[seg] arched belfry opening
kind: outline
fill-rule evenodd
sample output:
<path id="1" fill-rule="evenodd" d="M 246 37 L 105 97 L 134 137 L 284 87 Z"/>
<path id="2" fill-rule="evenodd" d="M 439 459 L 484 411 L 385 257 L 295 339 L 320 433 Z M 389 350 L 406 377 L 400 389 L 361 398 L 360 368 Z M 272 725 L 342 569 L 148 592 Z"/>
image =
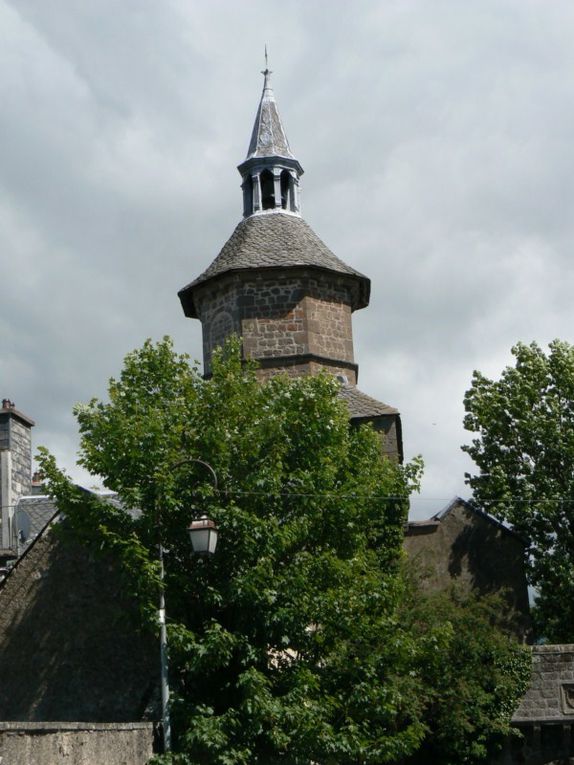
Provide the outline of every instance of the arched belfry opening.
<path id="1" fill-rule="evenodd" d="M 282 209 L 287 209 L 292 210 L 291 197 L 292 196 L 291 189 L 291 176 L 288 170 L 282 170 L 280 178 L 281 202 Z"/>
<path id="2" fill-rule="evenodd" d="M 262 204 L 262 209 L 265 210 L 274 209 L 276 205 L 275 198 L 275 190 L 274 177 L 271 171 L 266 169 L 261 172 L 260 177 Z"/>
<path id="3" fill-rule="evenodd" d="M 244 217 L 251 215 L 254 210 L 253 180 L 251 175 L 247 175 L 244 179 L 242 186 L 244 198 L 244 209 L 243 213 Z"/>

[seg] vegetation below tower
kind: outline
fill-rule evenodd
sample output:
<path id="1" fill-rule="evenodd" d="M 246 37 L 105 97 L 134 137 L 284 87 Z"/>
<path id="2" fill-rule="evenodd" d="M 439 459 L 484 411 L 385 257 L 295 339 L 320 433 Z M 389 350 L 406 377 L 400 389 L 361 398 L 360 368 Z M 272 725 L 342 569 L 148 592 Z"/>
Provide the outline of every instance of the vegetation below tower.
<path id="1" fill-rule="evenodd" d="M 121 504 L 109 504 L 74 487 L 45 450 L 41 466 L 76 539 L 119 558 L 126 586 L 139 604 L 144 625 L 155 630 L 159 581 L 158 539 L 167 551 L 164 586 L 167 603 L 175 751 L 157 761 L 227 765 L 337 763 L 341 765 L 418 761 L 447 763 L 478 762 L 488 755 L 497 738 L 508 733 L 510 717 L 528 676 L 528 656 L 495 622 L 492 608 L 446 596 L 431 600 L 422 596 L 404 573 L 402 545 L 410 492 L 416 489 L 421 470 L 419 459 L 403 467 L 381 458 L 379 436 L 369 427 L 349 428 L 347 409 L 337 396 L 338 384 L 328 375 L 290 379 L 281 375 L 259 384 L 252 366 L 243 366 L 236 340 L 215 354 L 209 381 L 165 340 L 128 354 L 120 378 L 110 382 L 108 403 L 96 400 L 75 409 L 81 432 L 80 463 L 116 492 Z M 185 530 L 191 519 L 207 513 L 219 526 L 219 548 L 211 560 L 193 557 Z M 213 466 L 219 480 L 216 487 L 199 459 Z"/>

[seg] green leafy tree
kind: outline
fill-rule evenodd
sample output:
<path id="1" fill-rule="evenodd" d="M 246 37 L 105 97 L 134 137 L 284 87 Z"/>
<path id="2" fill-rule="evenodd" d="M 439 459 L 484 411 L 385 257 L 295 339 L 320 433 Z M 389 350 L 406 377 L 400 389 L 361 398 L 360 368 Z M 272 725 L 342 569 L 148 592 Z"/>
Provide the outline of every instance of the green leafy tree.
<path id="1" fill-rule="evenodd" d="M 490 380 L 478 372 L 474 373 L 471 387 L 465 396 L 465 428 L 477 435 L 470 444 L 462 447 L 479 467 L 481 473 L 466 476 L 477 504 L 495 516 L 510 523 L 527 541 L 528 566 L 530 582 L 539 591 L 534 614 L 539 634 L 555 642 L 571 642 L 574 635 L 574 347 L 557 339 L 551 343 L 548 355 L 536 344 L 517 344 L 512 350 L 516 362 L 504 370 L 499 380 Z"/>
<path id="2" fill-rule="evenodd" d="M 41 465 L 76 538 L 119 557 L 126 581 L 148 622 L 154 626 L 159 579 L 157 540 L 167 549 L 165 587 L 167 601 L 175 750 L 165 761 L 226 765 L 288 763 L 380 763 L 396 761 L 416 750 L 425 733 L 418 670 L 420 646 L 400 621 L 399 607 L 403 590 L 400 562 L 408 495 L 419 475 L 419 463 L 402 468 L 381 457 L 379 437 L 371 428 L 349 429 L 347 410 L 337 397 L 337 384 L 329 375 L 296 379 L 276 377 L 260 385 L 252 368 L 242 365 L 237 342 L 214 356 L 212 379 L 207 380 L 165 341 L 128 354 L 120 379 L 110 381 L 108 402 L 93 401 L 76 409 L 81 435 L 81 464 L 118 495 L 122 505 L 102 501 L 74 488 L 45 451 Z M 205 513 L 215 520 L 221 533 L 217 553 L 210 561 L 193 557 L 185 529 L 191 519 Z M 209 473 L 196 459 L 212 464 L 220 482 L 216 491 Z"/>
<path id="3" fill-rule="evenodd" d="M 380 438 L 370 427 L 349 428 L 347 410 L 337 397 L 338 385 L 331 377 L 275 378 L 260 385 L 252 367 L 242 365 L 237 342 L 214 356 L 212 378 L 207 380 L 165 341 L 128 354 L 120 379 L 110 381 L 108 402 L 93 401 L 76 409 L 81 435 L 80 462 L 122 500 L 110 503 L 74 487 L 44 450 L 41 465 L 67 522 L 60 527 L 93 548 L 118 558 L 123 578 L 149 628 L 157 629 L 157 602 L 160 580 L 157 553 L 159 539 L 167 550 L 164 586 L 168 607 L 174 753 L 158 758 L 158 762 L 234 765 L 286 763 L 290 765 L 367 765 L 390 762 L 478 763 L 488 755 L 490 738 L 506 732 L 521 680 L 510 660 L 515 655 L 501 636 L 499 642 L 487 612 L 416 594 L 403 572 L 402 545 L 409 493 L 418 484 L 420 462 L 401 467 L 381 458 Z M 185 530 L 191 519 L 205 513 L 218 522 L 220 537 L 217 554 L 210 560 L 194 558 Z M 198 459 L 208 462 L 218 474 L 218 489 Z"/>
<path id="4" fill-rule="evenodd" d="M 428 731 L 420 748 L 408 761 L 408 765 L 471 765 L 492 761 L 499 752 L 506 737 L 517 735 L 511 725 L 512 715 L 528 685 L 531 663 L 529 651 L 517 642 L 507 616 L 507 604 L 498 596 L 478 598 L 455 587 L 446 592 L 425 592 L 418 587 L 413 576 L 403 604 L 403 623 L 418 642 L 421 660 L 419 675 L 425 698 L 423 718 Z"/>

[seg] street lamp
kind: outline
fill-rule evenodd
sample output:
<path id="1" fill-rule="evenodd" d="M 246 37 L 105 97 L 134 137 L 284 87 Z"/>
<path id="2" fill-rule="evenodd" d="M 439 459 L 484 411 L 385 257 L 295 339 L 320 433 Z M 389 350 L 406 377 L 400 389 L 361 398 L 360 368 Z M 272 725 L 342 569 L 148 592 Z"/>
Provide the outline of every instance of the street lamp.
<path id="1" fill-rule="evenodd" d="M 161 691 L 163 736 L 164 752 L 169 752 L 171 748 L 171 726 L 169 706 L 168 662 L 166 616 L 164 585 L 164 549 L 160 540 L 159 549 L 160 575 L 160 589 L 158 619 L 160 626 Z M 204 515 L 190 523 L 188 531 L 194 554 L 208 557 L 214 553 L 217 545 L 218 530 L 214 521 Z M 212 466 L 202 460 L 191 458 L 178 461 L 173 465 L 172 469 L 186 463 L 192 462 L 200 464 L 207 468 L 214 482 L 214 486 L 217 491 L 217 477 Z M 161 527 L 159 517 L 158 524 L 161 539 Z"/>
<path id="2" fill-rule="evenodd" d="M 193 550 L 195 554 L 204 556 L 213 554 L 216 548 L 218 535 L 218 530 L 214 521 L 204 515 L 199 519 L 195 520 L 189 525 L 188 530 Z"/>

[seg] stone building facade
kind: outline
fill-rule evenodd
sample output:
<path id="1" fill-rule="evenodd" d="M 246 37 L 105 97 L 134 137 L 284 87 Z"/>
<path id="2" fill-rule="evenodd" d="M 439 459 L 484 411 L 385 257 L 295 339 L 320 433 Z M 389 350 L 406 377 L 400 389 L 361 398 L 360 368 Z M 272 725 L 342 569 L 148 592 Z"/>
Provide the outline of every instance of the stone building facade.
<path id="1" fill-rule="evenodd" d="M 426 521 L 415 521 L 408 524 L 405 540 L 405 549 L 413 568 L 418 574 L 422 588 L 430 590 L 446 590 L 454 582 L 466 591 L 481 595 L 500 594 L 507 603 L 509 618 L 520 639 L 527 641 L 530 634 L 529 602 L 525 566 L 525 542 L 520 536 L 489 515 L 475 508 L 460 498 L 455 498 L 445 509 Z"/>
<path id="2" fill-rule="evenodd" d="M 123 592 L 122 580 L 113 561 L 96 556 L 53 531 L 59 520 L 52 504 L 52 521 L 25 550 L 0 587 L 0 721 L 126 723 L 157 719 L 159 649 L 154 636 L 140 630 L 137 611 Z"/>
<path id="3" fill-rule="evenodd" d="M 508 741 L 505 750 L 496 765 L 574 765 L 574 644 L 541 645 L 532 647 L 532 672 L 530 686 L 513 716 L 513 723 L 521 735 Z"/>
<path id="4" fill-rule="evenodd" d="M 212 351 L 232 333 L 241 336 L 245 357 L 257 359 L 260 366 L 259 374 L 263 378 L 280 370 L 292 375 L 311 373 L 325 369 L 348 380 L 351 385 L 356 385 L 357 367 L 354 361 L 351 321 L 352 302 L 351 287 L 344 277 L 324 279 L 321 272 L 303 268 L 294 268 L 287 273 L 281 269 L 260 273 L 239 273 L 227 274 L 215 284 L 208 284 L 196 297 L 197 309 L 203 323 L 205 372 L 210 373 Z"/>

